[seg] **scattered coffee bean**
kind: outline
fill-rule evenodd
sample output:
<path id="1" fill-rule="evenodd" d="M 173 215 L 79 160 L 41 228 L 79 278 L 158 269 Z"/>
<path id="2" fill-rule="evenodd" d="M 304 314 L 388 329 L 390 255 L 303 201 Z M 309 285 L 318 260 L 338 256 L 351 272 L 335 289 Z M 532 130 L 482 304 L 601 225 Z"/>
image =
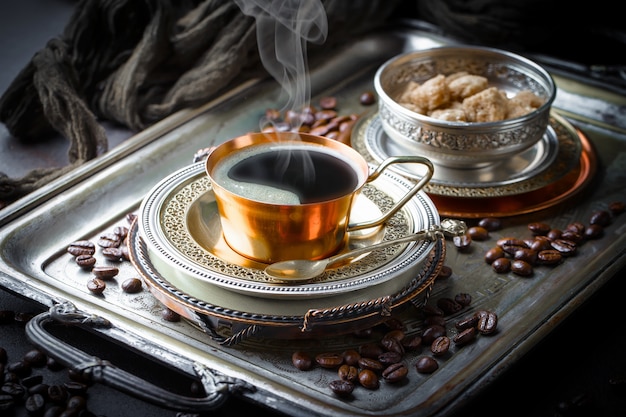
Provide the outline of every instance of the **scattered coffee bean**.
<path id="1" fill-rule="evenodd" d="M 95 257 L 92 255 L 86 254 L 82 254 L 75 257 L 75 261 L 78 266 L 84 269 L 90 269 L 95 265 L 97 261 Z"/>
<path id="2" fill-rule="evenodd" d="M 360 95 L 359 100 L 360 104 L 365 105 L 370 105 L 375 103 L 376 101 L 376 97 L 374 93 L 370 91 L 365 91 L 367 92 L 364 92 Z"/>
<path id="3" fill-rule="evenodd" d="M 479 241 L 483 241 L 489 239 L 489 231 L 485 228 L 481 226 L 474 226 L 469 228 L 467 232 L 472 239 L 473 240 Z"/>
<path id="4" fill-rule="evenodd" d="M 604 233 L 604 227 L 600 225 L 596 224 L 591 224 L 584 229 L 583 236 L 584 238 L 589 240 L 598 239 L 602 237 Z"/>
<path id="5" fill-rule="evenodd" d="M 358 360 L 362 357 L 361 356 L 356 350 L 352 349 L 347 349 L 343 354 L 343 362 L 348 365 L 354 366 L 358 364 Z"/>
<path id="6" fill-rule="evenodd" d="M 437 361 L 433 358 L 429 356 L 422 356 L 417 359 L 415 364 L 416 370 L 420 373 L 425 373 L 429 374 L 432 373 L 438 369 L 438 365 Z"/>
<path id="7" fill-rule="evenodd" d="M 161 310 L 161 316 L 165 321 L 172 322 L 178 322 L 182 319 L 181 318 L 180 314 L 173 310 L 169 308 L 166 307 Z"/>
<path id="8" fill-rule="evenodd" d="M 500 258 L 504 258 L 506 255 L 504 251 L 501 247 L 493 247 L 486 252 L 484 257 L 485 261 L 489 264 L 492 264 L 495 260 Z"/>
<path id="9" fill-rule="evenodd" d="M 471 245 L 472 241 L 472 240 L 471 236 L 467 233 L 460 236 L 454 236 L 453 239 L 453 243 L 458 250 L 460 251 L 464 251 L 468 250 Z"/>
<path id="10" fill-rule="evenodd" d="M 338 372 L 339 379 L 352 382 L 356 382 L 358 379 L 358 375 L 359 371 L 357 367 L 350 365 L 344 364 L 339 367 Z"/>
<path id="11" fill-rule="evenodd" d="M 611 222 L 611 216 L 609 212 L 605 210 L 598 210 L 593 212 L 590 218 L 589 223 L 593 225 L 599 225 L 604 227 L 608 226 Z"/>
<path id="12" fill-rule="evenodd" d="M 358 364 L 361 369 L 368 369 L 375 372 L 379 372 L 383 370 L 384 368 L 382 364 L 379 360 L 365 357 L 361 357 L 363 358 L 359 359 Z"/>
<path id="13" fill-rule="evenodd" d="M 100 236 L 99 240 L 98 241 L 98 246 L 102 247 L 103 248 L 116 248 L 120 246 L 122 240 L 119 235 L 118 235 L 114 233 L 107 233 L 105 234 Z"/>
<path id="14" fill-rule="evenodd" d="M 102 255 L 107 259 L 112 261 L 116 261 L 120 262 L 124 260 L 125 258 L 124 254 L 122 249 L 118 247 L 107 247 L 102 250 Z"/>
<path id="15" fill-rule="evenodd" d="M 378 377 L 374 371 L 370 369 L 363 369 L 359 372 L 358 377 L 359 383 L 365 388 L 373 390 L 379 388 L 379 381 Z"/>
<path id="16" fill-rule="evenodd" d="M 336 98 L 331 96 L 327 96 L 320 99 L 320 107 L 325 110 L 331 109 L 335 109 L 337 106 L 337 100 Z"/>
<path id="17" fill-rule="evenodd" d="M 441 336 L 445 336 L 447 333 L 446 327 L 436 325 L 432 325 L 425 328 L 422 334 L 422 343 L 428 346 L 432 344 L 435 339 Z"/>
<path id="18" fill-rule="evenodd" d="M 445 315 L 453 314 L 459 311 L 464 307 L 453 299 L 448 297 L 442 297 L 437 300 L 437 306 L 443 310 Z"/>
<path id="19" fill-rule="evenodd" d="M 348 381 L 339 379 L 339 380 L 330 381 L 329 386 L 333 393 L 337 395 L 342 397 L 349 396 L 353 391 L 355 387 L 355 383 Z"/>
<path id="20" fill-rule="evenodd" d="M 511 260 L 508 258 L 503 257 L 494 260 L 491 265 L 495 272 L 500 273 L 505 273 L 510 271 L 511 269 Z"/>
<path id="21" fill-rule="evenodd" d="M 451 342 L 450 338 L 446 336 L 441 336 L 436 338 L 431 345 L 431 352 L 436 356 L 442 356 L 448 353 Z"/>
<path id="22" fill-rule="evenodd" d="M 476 326 L 476 328 L 480 334 L 486 335 L 493 334 L 497 328 L 498 318 L 496 314 L 490 311 L 486 310 L 481 310 L 475 313 L 478 319 Z"/>
<path id="23" fill-rule="evenodd" d="M 382 372 L 382 376 L 385 381 L 389 383 L 396 383 L 403 380 L 407 377 L 408 373 L 408 369 L 406 365 L 399 362 L 391 364 L 386 368 Z"/>
<path id="24" fill-rule="evenodd" d="M 92 255 L 96 252 L 94 243 L 90 241 L 86 240 L 81 240 L 71 243 L 67 248 L 67 252 L 73 256 L 84 255 Z"/>
<path id="25" fill-rule="evenodd" d="M 142 289 L 142 282 L 140 279 L 136 278 L 129 278 L 122 282 L 122 290 L 127 293 L 137 293 L 141 291 Z"/>
<path id="26" fill-rule="evenodd" d="M 459 293 L 455 295 L 454 300 L 463 307 L 466 307 L 470 305 L 472 300 L 472 296 L 468 293 Z"/>
<path id="27" fill-rule="evenodd" d="M 551 230 L 551 226 L 548 224 L 540 222 L 534 222 L 529 224 L 528 223 L 528 228 L 534 236 L 535 235 L 547 235 L 550 230 Z"/>
<path id="28" fill-rule="evenodd" d="M 623 202 L 619 201 L 615 201 L 615 202 L 610 203 L 608 207 L 609 211 L 615 216 L 622 214 L 626 209 L 626 204 Z"/>
<path id="29" fill-rule="evenodd" d="M 449 278 L 452 274 L 452 268 L 446 265 L 442 265 L 441 269 L 437 276 L 438 279 L 445 279 Z"/>
<path id="30" fill-rule="evenodd" d="M 485 217 L 487 218 L 483 218 L 479 221 L 478 226 L 482 227 L 491 232 L 494 231 L 500 230 L 502 227 L 502 222 L 499 218 L 493 217 Z"/>
<path id="31" fill-rule="evenodd" d="M 476 339 L 476 335 L 477 331 L 475 327 L 472 326 L 464 329 L 453 337 L 453 343 L 458 346 L 464 346 L 470 343 Z"/>
<path id="32" fill-rule="evenodd" d="M 106 283 L 102 280 L 98 278 L 91 278 L 87 283 L 87 289 L 92 293 L 98 295 L 103 293 L 106 288 Z"/>
<path id="33" fill-rule="evenodd" d="M 302 351 L 297 351 L 292 354 L 292 364 L 298 369 L 304 371 L 312 369 L 313 365 L 313 361 L 311 356 L 309 353 Z"/>
<path id="34" fill-rule="evenodd" d="M 315 356 L 315 362 L 323 368 L 337 368 L 343 364 L 343 356 L 336 353 L 321 353 Z"/>
<path id="35" fill-rule="evenodd" d="M 537 264 L 542 265 L 555 265 L 560 264 L 563 258 L 560 252 L 556 250 L 552 249 L 548 249 L 546 250 L 542 250 L 538 252 L 537 257 Z"/>
<path id="36" fill-rule="evenodd" d="M 520 259 L 516 259 L 511 262 L 511 271 L 517 275 L 527 277 L 533 275 L 534 271 L 532 266 L 529 262 Z"/>
<path id="37" fill-rule="evenodd" d="M 94 276 L 105 281 L 110 280 L 114 277 L 118 275 L 119 271 L 118 267 L 108 266 L 98 266 L 91 269 Z"/>

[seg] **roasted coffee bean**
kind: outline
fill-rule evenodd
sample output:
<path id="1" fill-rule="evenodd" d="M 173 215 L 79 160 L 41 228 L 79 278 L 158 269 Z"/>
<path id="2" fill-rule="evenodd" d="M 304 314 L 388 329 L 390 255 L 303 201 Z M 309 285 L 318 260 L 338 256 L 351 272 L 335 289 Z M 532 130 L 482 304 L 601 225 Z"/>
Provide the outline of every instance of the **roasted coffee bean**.
<path id="1" fill-rule="evenodd" d="M 422 307 L 422 312 L 427 316 L 435 315 L 438 316 L 443 316 L 444 314 L 443 310 L 440 308 L 434 305 L 430 304 L 427 304 Z"/>
<path id="2" fill-rule="evenodd" d="M 445 279 L 449 278 L 452 274 L 452 268 L 446 265 L 442 265 L 441 269 L 437 276 L 438 279 Z"/>
<path id="3" fill-rule="evenodd" d="M 382 376 L 385 381 L 389 383 L 395 383 L 403 380 L 407 377 L 408 373 L 408 369 L 406 365 L 399 362 L 391 364 L 385 368 L 382 372 Z"/>
<path id="4" fill-rule="evenodd" d="M 520 249 L 525 249 L 527 248 L 526 243 L 524 246 L 510 245 L 504 245 L 501 247 L 505 253 L 511 256 L 511 257 L 514 256 L 516 252 Z"/>
<path id="5" fill-rule="evenodd" d="M 343 356 L 339 354 L 330 352 L 328 353 L 320 353 L 315 356 L 315 361 L 320 367 L 332 369 L 337 368 L 343 364 Z"/>
<path id="6" fill-rule="evenodd" d="M 87 283 L 87 289 L 92 293 L 98 295 L 103 293 L 106 288 L 106 283 L 102 280 L 98 278 L 91 278 Z"/>
<path id="7" fill-rule="evenodd" d="M 466 293 L 459 293 L 455 295 L 454 300 L 459 304 L 464 307 L 466 307 L 470 305 L 472 300 L 472 296 L 470 294 Z"/>
<path id="8" fill-rule="evenodd" d="M 36 375 L 32 375 L 22 378 L 21 380 L 21 384 L 25 387 L 30 389 L 32 387 L 41 384 L 43 381 L 43 375 L 39 374 L 34 374 Z"/>
<path id="9" fill-rule="evenodd" d="M 368 369 L 362 369 L 359 373 L 358 378 L 359 382 L 364 388 L 371 389 L 379 389 L 379 380 L 377 375 L 375 371 Z"/>
<path id="10" fill-rule="evenodd" d="M 625 212 L 626 210 L 626 204 L 623 202 L 619 201 L 615 201 L 615 202 L 610 203 L 608 207 L 609 211 L 614 215 L 619 215 Z"/>
<path id="11" fill-rule="evenodd" d="M 417 359 L 415 364 L 416 370 L 420 373 L 425 373 L 429 374 L 432 373 L 438 369 L 438 365 L 437 361 L 433 358 L 429 356 L 422 356 Z"/>
<path id="12" fill-rule="evenodd" d="M 34 394 L 28 396 L 25 401 L 24 406 L 29 415 L 37 415 L 43 412 L 45 408 L 46 402 L 44 397 L 40 394 Z"/>
<path id="13" fill-rule="evenodd" d="M 397 328 L 393 330 L 391 330 L 384 335 L 383 338 L 391 338 L 400 341 L 405 337 L 405 334 L 403 328 L 404 326 L 400 327 L 402 328 Z"/>
<path id="14" fill-rule="evenodd" d="M 91 255 L 95 254 L 95 245 L 93 242 L 86 240 L 79 240 L 70 244 L 67 249 L 67 252 L 74 256 L 83 255 Z"/>
<path id="15" fill-rule="evenodd" d="M 40 394 L 44 396 L 44 397 L 47 396 L 47 391 L 49 387 L 49 385 L 43 382 L 38 384 L 28 387 L 28 392 L 30 395 L 35 394 Z"/>
<path id="16" fill-rule="evenodd" d="M 561 235 L 561 239 L 570 241 L 575 243 L 578 244 L 582 243 L 584 241 L 584 237 L 582 233 L 584 233 L 584 229 L 582 232 L 579 232 L 571 230 L 564 230 Z"/>
<path id="17" fill-rule="evenodd" d="M 537 251 L 529 248 L 518 248 L 513 255 L 514 260 L 520 260 L 524 261 L 530 265 L 535 265 L 537 258 Z M 513 263 L 512 268 L 513 270 Z"/>
<path id="18" fill-rule="evenodd" d="M 500 273 L 505 273 L 511 270 L 511 260 L 503 257 L 504 258 L 499 258 L 493 261 L 491 265 L 495 272 Z"/>
<path id="19" fill-rule="evenodd" d="M 12 396 L 8 394 L 4 394 L 0 392 L 0 411 L 8 411 L 13 409 L 16 403 L 16 401 Z"/>
<path id="20" fill-rule="evenodd" d="M 449 352 L 450 344 L 451 342 L 449 337 L 445 336 L 441 336 L 436 338 L 431 345 L 431 352 L 436 356 L 442 356 Z"/>
<path id="21" fill-rule="evenodd" d="M 404 348 L 401 343 L 401 341 L 393 337 L 385 337 L 381 340 L 381 344 L 386 351 L 391 352 L 395 352 L 400 354 L 404 354 Z"/>
<path id="22" fill-rule="evenodd" d="M 120 236 L 114 233 L 107 233 L 105 234 L 100 236 L 98 240 L 98 246 L 102 247 L 103 248 L 116 248 L 120 246 L 122 239 Z"/>
<path id="23" fill-rule="evenodd" d="M 478 319 L 476 327 L 477 331 L 482 334 L 485 335 L 493 334 L 497 328 L 498 318 L 496 314 L 490 311 L 486 310 L 480 310 L 475 313 Z"/>
<path id="24" fill-rule="evenodd" d="M 75 257 L 75 261 L 78 266 L 84 269 L 90 269 L 96 264 L 97 260 L 93 255 L 83 254 L 84 255 L 79 255 Z"/>
<path id="25" fill-rule="evenodd" d="M 527 246 L 526 242 L 522 239 L 517 238 L 513 237 L 505 237 L 497 240 L 496 245 L 504 249 L 506 247 L 527 247 Z"/>
<path id="26" fill-rule="evenodd" d="M 431 345 L 433 341 L 437 338 L 441 336 L 445 336 L 447 332 L 445 327 L 436 325 L 432 325 L 425 328 L 422 334 L 422 343 L 427 346 Z"/>
<path id="27" fill-rule="evenodd" d="M 76 381 L 68 381 L 63 383 L 63 385 L 68 392 L 69 393 L 73 395 L 85 395 L 88 389 L 88 385 L 85 383 L 80 382 Z"/>
<path id="28" fill-rule="evenodd" d="M 113 233 L 118 236 L 119 236 L 122 241 L 127 237 L 129 229 L 125 226 L 117 226 L 113 229 Z"/>
<path id="29" fill-rule="evenodd" d="M 339 367 L 338 371 L 338 375 L 341 380 L 349 381 L 352 382 L 356 382 L 358 379 L 358 375 L 359 371 L 357 367 L 345 364 L 344 364 Z"/>
<path id="30" fill-rule="evenodd" d="M 386 365 L 399 362 L 401 361 L 403 357 L 403 353 L 402 353 L 390 351 L 389 352 L 385 352 L 380 355 L 379 354 L 378 360 L 381 364 Z"/>
<path id="31" fill-rule="evenodd" d="M 121 286 L 123 291 L 127 293 L 137 293 L 141 291 L 142 289 L 142 282 L 140 279 L 136 278 L 130 278 L 123 281 Z"/>
<path id="32" fill-rule="evenodd" d="M 531 249 L 538 252 L 542 250 L 552 249 L 551 248 L 550 239 L 546 236 L 536 236 L 532 243 L 530 245 L 530 249 Z"/>
<path id="33" fill-rule="evenodd" d="M 169 308 L 166 307 L 161 310 L 161 318 L 166 321 L 171 322 L 179 322 L 181 319 L 181 315 L 175 311 Z"/>
<path id="34" fill-rule="evenodd" d="M 604 210 L 599 210 L 595 211 L 591 214 L 589 222 L 590 224 L 599 225 L 604 227 L 608 226 L 611 222 L 611 215 L 608 211 Z"/>
<path id="35" fill-rule="evenodd" d="M 567 257 L 575 255 L 577 251 L 577 245 L 573 242 L 567 240 L 561 239 L 555 239 L 551 244 L 554 249 L 560 252 L 563 256 Z"/>
<path id="36" fill-rule="evenodd" d="M 292 364 L 298 369 L 304 371 L 312 369 L 313 365 L 313 361 L 311 356 L 309 353 L 302 351 L 297 351 L 292 354 Z"/>
<path id="37" fill-rule="evenodd" d="M 343 355 L 343 362 L 348 365 L 352 366 L 356 366 L 358 363 L 358 361 L 361 357 L 360 353 L 353 349 L 349 349 L 345 351 L 344 351 L 342 357 Z"/>
<path id="38" fill-rule="evenodd" d="M 502 227 L 502 222 L 500 219 L 493 217 L 487 217 L 481 219 L 478 224 L 479 226 L 484 228 L 489 231 L 496 231 L 501 229 Z"/>
<path id="39" fill-rule="evenodd" d="M 477 331 L 475 327 L 469 327 L 464 329 L 452 338 L 454 344 L 458 346 L 464 346 L 470 343 L 475 340 Z"/>
<path id="40" fill-rule="evenodd" d="M 574 232 L 579 233 L 579 234 L 583 232 L 585 228 L 585 225 L 581 222 L 576 221 L 569 224 L 564 228 L 563 232 L 570 231 Z"/>
<path id="41" fill-rule="evenodd" d="M 524 260 L 516 259 L 511 262 L 511 270 L 514 274 L 527 277 L 533 275 L 534 272 L 532 264 Z"/>
<path id="42" fill-rule="evenodd" d="M 374 359 L 384 352 L 383 348 L 380 344 L 376 343 L 367 343 L 359 347 L 359 352 L 361 357 L 372 358 Z"/>
<path id="43" fill-rule="evenodd" d="M 66 367 L 61 363 L 59 362 L 55 359 L 49 356 L 47 359 L 46 365 L 47 369 L 51 370 L 52 371 L 58 371 L 63 369 Z"/>
<path id="44" fill-rule="evenodd" d="M 604 227 L 600 225 L 596 224 L 592 224 L 585 228 L 585 229 L 583 233 L 584 238 L 590 240 L 597 239 L 602 237 L 604 233 Z"/>
<path id="45" fill-rule="evenodd" d="M 460 236 L 454 236 L 453 239 L 453 243 L 458 250 L 463 251 L 467 251 L 471 245 L 472 241 L 472 240 L 471 236 L 467 233 Z"/>
<path id="46" fill-rule="evenodd" d="M 19 360 L 6 365 L 6 371 L 9 372 L 14 373 L 20 377 L 24 377 L 29 375 L 32 371 L 31 365 L 27 362 L 23 360 Z"/>
<path id="47" fill-rule="evenodd" d="M 492 264 L 496 259 L 505 257 L 507 255 L 501 247 L 493 247 L 486 252 L 484 258 L 485 262 L 489 264 Z"/>
<path id="48" fill-rule="evenodd" d="M 447 315 L 453 314 L 461 310 L 464 307 L 453 299 L 448 297 L 442 297 L 437 300 L 437 306 L 443 310 L 446 316 Z"/>
<path id="49" fill-rule="evenodd" d="M 464 318 L 460 320 L 455 323 L 455 327 L 460 330 L 463 330 L 468 328 L 472 328 L 476 326 L 478 322 L 478 316 L 475 314 L 471 314 L 473 315 Z"/>
<path id="50" fill-rule="evenodd" d="M 370 91 L 365 91 L 367 92 L 364 92 L 360 95 L 359 100 L 360 104 L 365 105 L 370 105 L 375 103 L 376 101 L 376 97 L 374 93 Z"/>
<path id="51" fill-rule="evenodd" d="M 361 369 L 367 369 L 371 370 L 375 372 L 379 372 L 383 370 L 384 366 L 382 364 L 378 359 L 374 359 L 365 357 L 361 357 L 363 358 L 359 359 L 358 364 Z"/>
<path id="52" fill-rule="evenodd" d="M 0 387 L 0 394 L 10 395 L 15 399 L 22 399 L 26 393 L 26 390 L 24 386 L 18 382 L 4 382 Z"/>
<path id="53" fill-rule="evenodd" d="M 321 108 L 326 110 L 331 109 L 335 109 L 337 105 L 337 100 L 336 98 L 331 96 L 327 96 L 320 99 L 319 103 Z"/>
<path id="54" fill-rule="evenodd" d="M 70 397 L 69 398 L 66 403 L 66 408 L 70 410 L 80 411 L 85 409 L 87 403 L 86 399 L 82 396 L 78 395 L 74 395 Z"/>
<path id="55" fill-rule="evenodd" d="M 472 240 L 479 241 L 483 241 L 489 239 L 489 231 L 485 228 L 481 226 L 474 226 L 469 228 L 467 232 L 472 239 Z"/>
<path id="56" fill-rule="evenodd" d="M 45 353 L 38 349 L 32 349 L 24 354 L 23 359 L 28 364 L 33 367 L 41 367 L 45 366 L 47 361 L 47 357 Z"/>
<path id="57" fill-rule="evenodd" d="M 546 236 L 547 237 L 551 240 L 553 241 L 559 239 L 562 233 L 562 230 L 558 229 L 551 229 Z"/>
<path id="58" fill-rule="evenodd" d="M 558 264 L 562 261 L 562 257 L 561 252 L 554 249 L 543 250 L 538 252 L 537 257 L 537 264 L 542 265 L 554 265 Z"/>
<path id="59" fill-rule="evenodd" d="M 342 397 L 349 396 L 353 391 L 355 387 L 354 383 L 349 381 L 338 379 L 340 380 L 334 380 L 329 383 L 329 386 L 333 393 L 337 395 Z"/>
<path id="60" fill-rule="evenodd" d="M 412 335 L 404 338 L 401 342 L 405 350 L 405 352 L 408 351 L 416 351 L 420 349 L 422 345 L 422 339 L 420 335 Z"/>
<path id="61" fill-rule="evenodd" d="M 392 330 L 403 330 L 405 327 L 404 323 L 400 320 L 396 318 L 391 318 L 389 319 L 384 321 L 384 326 Z"/>
<path id="62" fill-rule="evenodd" d="M 124 260 L 125 258 L 124 254 L 122 249 L 118 247 L 110 247 L 102 249 L 102 255 L 107 259 L 112 261 L 116 261 L 120 262 Z"/>
<path id="63" fill-rule="evenodd" d="M 92 274 L 96 277 L 106 281 L 111 279 L 119 274 L 119 270 L 117 267 L 109 266 L 97 266 L 92 269 Z"/>
<path id="64" fill-rule="evenodd" d="M 53 405 L 49 407 L 48 407 L 43 415 L 43 417 L 62 417 L 62 414 L 66 411 L 64 406 L 57 405 Z"/>
<path id="65" fill-rule="evenodd" d="M 549 224 L 541 222 L 535 222 L 528 224 L 528 228 L 533 235 L 547 235 L 547 233 L 551 230 L 551 226 Z"/>

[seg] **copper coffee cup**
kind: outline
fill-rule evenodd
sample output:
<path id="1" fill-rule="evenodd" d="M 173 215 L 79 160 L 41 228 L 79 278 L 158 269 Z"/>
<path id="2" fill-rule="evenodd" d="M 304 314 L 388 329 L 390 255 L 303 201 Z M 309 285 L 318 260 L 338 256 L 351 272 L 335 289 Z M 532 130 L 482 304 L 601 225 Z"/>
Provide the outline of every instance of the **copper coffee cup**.
<path id="1" fill-rule="evenodd" d="M 355 150 L 349 146 L 332 139 L 303 133 L 285 132 L 252 133 L 232 139 L 217 146 L 206 159 L 206 171 L 212 186 L 218 208 L 224 239 L 233 250 L 246 257 L 260 262 L 269 263 L 291 259 L 320 259 L 334 254 L 344 246 L 348 232 L 380 226 L 388 220 L 432 178 L 434 168 L 429 160 L 420 156 L 392 157 L 384 161 L 371 173 L 367 161 Z M 248 181 L 231 180 L 231 168 L 252 155 L 262 154 L 278 163 L 269 164 L 265 168 L 276 168 L 298 152 L 304 153 L 322 154 L 334 164 L 343 165 L 343 173 L 334 173 L 326 164 L 323 175 L 329 179 L 328 188 L 333 188 L 345 178 L 353 176 L 351 187 L 332 195 L 309 202 L 265 199 L 274 192 L 261 183 L 260 191 L 253 195 L 245 189 L 249 185 Z M 427 166 L 427 173 L 390 209 L 378 218 L 358 223 L 351 223 L 350 218 L 353 202 L 365 184 L 375 180 L 387 167 L 396 163 L 418 163 Z M 250 174 L 250 181 L 262 178 L 265 174 L 261 171 Z M 255 170 L 262 169 L 258 159 L 249 166 Z M 284 176 L 290 181 L 299 175 L 292 172 Z M 292 192 L 285 192 L 289 198 L 294 198 Z M 293 166 L 299 166 L 298 162 L 291 161 Z M 345 170 L 347 164 L 349 171 Z"/>

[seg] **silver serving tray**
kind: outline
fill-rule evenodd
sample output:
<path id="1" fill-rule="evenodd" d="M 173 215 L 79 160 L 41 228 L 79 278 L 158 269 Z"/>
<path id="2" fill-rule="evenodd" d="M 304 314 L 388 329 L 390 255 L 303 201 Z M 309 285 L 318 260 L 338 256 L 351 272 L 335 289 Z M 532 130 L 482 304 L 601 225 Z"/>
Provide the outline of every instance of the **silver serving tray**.
<path id="1" fill-rule="evenodd" d="M 498 238 L 508 235 L 526 236 L 528 220 L 544 221 L 563 229 L 569 222 L 588 219 L 593 210 L 606 208 L 611 201 L 625 200 L 626 137 L 620 115 L 626 113 L 626 98 L 562 75 L 555 76 L 559 89 L 554 109 L 569 118 L 592 139 L 602 166 L 601 178 L 586 190 L 585 197 L 528 217 L 507 219 L 507 227 L 484 242 L 473 242 L 471 253 L 461 253 L 448 243 L 445 262 L 454 270 L 451 278 L 435 282 L 429 299 L 467 292 L 474 298 L 469 311 L 484 308 L 498 312 L 499 333 L 453 352 L 432 375 L 424 376 L 411 371 L 407 383 L 399 386 L 382 385 L 378 391 L 358 390 L 348 402 L 329 393 L 327 383 L 336 376 L 329 370 L 296 371 L 291 364 L 291 352 L 304 346 L 317 351 L 338 351 L 364 342 L 350 337 L 318 339 L 314 345 L 285 340 L 251 338 L 233 347 L 224 346 L 203 328 L 200 321 L 165 322 L 160 315 L 162 304 L 148 291 L 127 295 L 118 287 L 123 278 L 138 276 L 129 261 L 120 264 L 120 274 L 100 298 L 92 295 L 84 288 L 89 274 L 77 268 L 64 250 L 75 239 L 94 239 L 118 225 L 127 225 L 125 214 L 137 211 L 143 199 L 158 180 L 188 165 L 197 150 L 256 129 L 260 115 L 279 101 L 280 91 L 272 81 L 251 80 L 201 108 L 185 110 L 131 138 L 102 157 L 53 182 L 15 204 L 0 211 L 0 286 L 50 307 L 51 317 L 62 318 L 65 310 L 80 324 L 105 323 L 109 326 L 93 327 L 93 333 L 114 339 L 121 344 L 185 372 L 199 372 L 225 376 L 222 381 L 244 381 L 246 389 L 232 394 L 293 416 L 379 416 L 406 415 L 439 416 L 450 415 L 509 368 L 626 264 L 626 216 L 616 217 L 601 239 L 585 243 L 575 257 L 554 268 L 537 268 L 532 278 L 521 278 L 511 274 L 495 275 L 481 258 Z M 409 50 L 453 43 L 421 27 L 405 24 L 359 37 L 340 49 L 326 51 L 325 60 L 312 71 L 312 96 L 337 95 L 343 113 L 367 113 L 357 100 L 363 91 L 372 89 L 373 76 L 378 66 L 390 57 Z M 402 316 L 410 333 L 419 332 L 423 323 L 415 311 L 407 307 Z M 35 340 L 58 352 L 60 345 L 32 332 Z M 55 306 L 75 306 L 53 312 Z M 410 365 L 416 357 L 409 355 L 405 358 Z M 228 395 L 228 389 L 221 390 L 219 395 Z"/>

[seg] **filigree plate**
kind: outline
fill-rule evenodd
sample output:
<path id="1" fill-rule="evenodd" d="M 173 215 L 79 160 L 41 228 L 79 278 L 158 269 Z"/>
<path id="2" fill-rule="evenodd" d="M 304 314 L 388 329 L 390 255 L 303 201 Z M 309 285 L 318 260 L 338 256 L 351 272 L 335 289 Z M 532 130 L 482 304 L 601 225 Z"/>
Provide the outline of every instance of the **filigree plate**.
<path id="1" fill-rule="evenodd" d="M 330 269 L 314 281 L 297 285 L 277 284 L 262 272 L 266 265 L 238 255 L 223 239 L 217 209 L 208 179 L 204 172 L 204 164 L 200 162 L 184 168 L 165 178 L 152 189 L 142 203 L 139 214 L 139 232 L 146 242 L 150 259 L 160 273 L 166 276 L 174 276 L 189 280 L 200 280 L 231 291 L 266 298 L 316 298 L 332 296 L 386 283 L 389 291 L 394 292 L 402 288 L 424 261 L 433 246 L 433 242 L 421 241 L 374 251 L 345 265 Z M 431 199 L 423 192 L 418 192 L 384 227 L 351 233 L 345 251 L 355 246 L 367 246 L 379 241 L 392 239 L 423 230 L 439 223 L 439 215 Z M 374 218 L 404 196 L 413 185 L 410 181 L 386 170 L 377 180 L 366 185 L 358 197 L 353 210 L 354 218 Z"/>
<path id="2" fill-rule="evenodd" d="M 552 114 L 549 127 L 542 139 L 533 147 L 507 160 L 478 168 L 465 169 L 440 166 L 435 163 L 435 171 L 432 179 L 424 190 L 430 195 L 460 198 L 477 198 L 511 196 L 529 192 L 542 188 L 562 178 L 578 166 L 582 146 L 577 133 L 570 123 L 556 114 Z M 358 121 L 354 128 L 352 138 L 352 146 L 367 159 L 373 162 L 378 162 L 390 156 L 404 154 L 416 154 L 410 143 L 395 141 L 389 138 L 384 131 L 378 114 L 373 114 Z M 419 178 L 421 167 L 408 165 L 392 167 L 395 172 L 412 179 Z"/>

